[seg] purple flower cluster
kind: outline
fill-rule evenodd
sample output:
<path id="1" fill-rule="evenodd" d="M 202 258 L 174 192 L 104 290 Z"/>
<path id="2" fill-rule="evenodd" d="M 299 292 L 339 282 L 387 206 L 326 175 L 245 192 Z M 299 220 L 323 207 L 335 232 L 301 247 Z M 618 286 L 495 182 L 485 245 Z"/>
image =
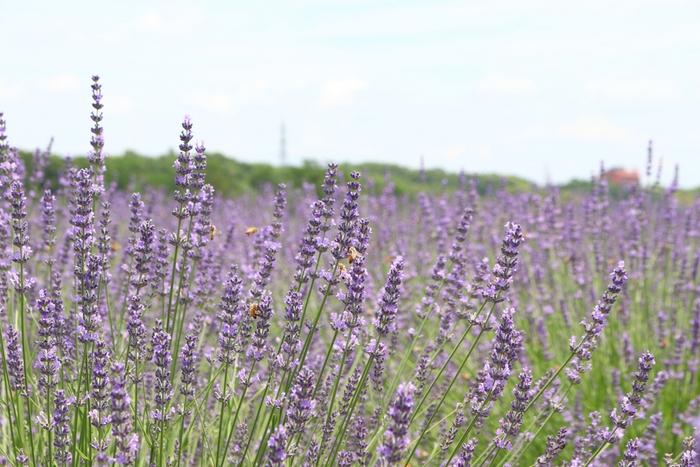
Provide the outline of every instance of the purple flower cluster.
<path id="1" fill-rule="evenodd" d="M 226 199 L 207 182 L 216 183 L 203 142 L 196 142 L 194 121 L 186 115 L 173 159 L 175 193 L 107 173 L 102 83 L 92 78 L 92 135 L 87 157 L 61 161 L 51 154 L 51 145 L 32 154 L 10 147 L 4 115 L 0 113 L 0 465 L 373 467 L 391 465 L 502 467 L 563 465 L 571 467 L 699 465 L 691 430 L 700 420 L 700 199 L 678 188 L 636 185 L 616 188 L 603 168 L 587 191 L 572 192 L 553 187 L 514 191 L 509 183 L 461 175 L 432 187 L 433 172 L 421 171 L 423 193 L 413 193 L 388 171 L 377 176 L 374 165 L 364 175 L 329 164 L 319 187 L 306 183 L 255 186 L 255 193 Z M 47 177 L 59 167 L 58 185 Z"/>
<path id="2" fill-rule="evenodd" d="M 414 404 L 413 397 L 415 390 L 415 386 L 411 383 L 403 383 L 399 386 L 394 400 L 388 412 L 390 419 L 388 427 L 384 434 L 384 440 L 378 451 L 379 455 L 389 465 L 395 465 L 401 460 L 409 444 L 408 431 L 412 408 Z"/>

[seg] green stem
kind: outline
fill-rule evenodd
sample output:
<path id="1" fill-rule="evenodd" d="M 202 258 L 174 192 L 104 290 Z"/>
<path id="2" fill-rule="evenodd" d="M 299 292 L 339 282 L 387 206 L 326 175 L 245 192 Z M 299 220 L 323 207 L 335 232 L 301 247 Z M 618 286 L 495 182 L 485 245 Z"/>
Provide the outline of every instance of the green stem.
<path id="1" fill-rule="evenodd" d="M 221 406 L 219 418 L 219 424 L 217 444 L 216 457 L 216 463 L 220 458 L 221 446 L 223 438 L 222 436 L 223 430 L 223 422 L 225 409 L 225 397 L 226 399 L 225 393 L 229 390 L 227 389 L 228 381 L 228 364 L 225 364 L 224 379 L 223 389 L 224 393 L 223 397 L 224 399 L 221 403 Z M 183 418 L 184 421 L 184 415 Z"/>
<path id="2" fill-rule="evenodd" d="M 379 347 L 380 341 L 382 336 L 380 335 L 376 338 L 374 349 L 370 354 L 367 362 L 364 368 L 359 382 L 352 397 L 347 413 L 343 419 L 338 436 L 333 445 L 332 454 L 330 458 L 330 462 L 325 465 L 331 466 L 334 464 L 337 453 L 342 445 L 342 442 L 346 433 L 349 421 L 354 411 L 355 406 L 364 387 L 368 375 L 374 360 L 374 355 Z"/>

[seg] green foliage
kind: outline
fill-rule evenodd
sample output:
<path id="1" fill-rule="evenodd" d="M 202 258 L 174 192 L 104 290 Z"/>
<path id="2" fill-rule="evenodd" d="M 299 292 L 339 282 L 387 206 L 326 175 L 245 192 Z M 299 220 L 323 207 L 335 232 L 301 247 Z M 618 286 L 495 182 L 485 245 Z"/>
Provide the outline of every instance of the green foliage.
<path id="1" fill-rule="evenodd" d="M 207 168 L 206 181 L 214 187 L 217 193 L 229 198 L 259 191 L 263 186 L 284 183 L 291 188 L 300 188 L 306 183 L 314 185 L 319 195 L 326 167 L 316 161 L 306 160 L 299 166 L 275 166 L 264 163 L 247 163 L 238 161 L 219 153 L 207 153 Z M 452 194 L 460 185 L 460 175 L 440 169 L 427 169 L 423 182 L 419 170 L 391 164 L 377 163 L 362 163 L 358 164 L 342 163 L 339 167 L 346 175 L 355 170 L 361 172 L 366 183 L 365 190 L 373 188 L 375 192 L 381 192 L 386 186 L 389 178 L 394 187 L 395 194 L 413 196 L 420 192 L 438 194 L 446 190 Z M 177 155 L 173 152 L 156 157 L 144 156 L 127 150 L 123 155 L 110 155 L 106 160 L 106 184 L 116 183 L 120 190 L 138 191 L 147 186 L 173 191 L 175 187 L 172 167 Z M 523 178 L 490 174 L 466 174 L 467 178 L 477 177 L 477 191 L 482 196 L 492 194 L 504 187 L 508 193 L 523 192 L 535 192 L 544 193 L 543 188 Z M 577 199 L 591 191 L 591 180 L 574 180 L 559 186 L 562 201 Z M 45 170 L 45 188 L 57 189 L 59 174 L 65 165 L 62 157 L 52 154 L 49 165 Z M 690 205 L 700 189 L 680 190 L 676 196 L 682 205 Z M 609 197 L 614 200 L 626 198 L 627 187 L 610 183 L 609 188 Z M 32 152 L 19 151 L 26 165 L 27 178 L 33 172 Z M 72 164 L 83 169 L 89 165 L 86 157 L 75 157 Z"/>
<path id="2" fill-rule="evenodd" d="M 237 196 L 255 191 L 268 184 L 286 183 L 289 187 L 300 188 L 304 183 L 313 184 L 320 191 L 326 167 L 314 161 L 306 160 L 299 166 L 274 166 L 263 163 L 245 163 L 227 157 L 220 153 L 208 153 L 206 181 L 214 186 L 217 192 L 226 197 Z M 172 167 L 177 154 L 173 152 L 157 157 L 143 156 L 129 150 L 122 155 L 110 155 L 106 160 L 106 184 L 115 182 L 120 190 L 138 190 L 146 186 L 166 189 L 171 191 L 175 189 Z M 452 193 L 459 185 L 459 175 L 439 169 L 430 169 L 425 171 L 425 182 L 421 181 L 420 171 L 396 165 L 377 163 L 345 164 L 339 166 L 346 173 L 361 171 L 365 180 L 372 180 L 376 191 L 386 188 L 388 175 L 395 188 L 395 194 L 413 196 L 421 191 L 436 193 L 443 192 L 443 182 L 447 181 L 447 190 Z M 477 189 L 482 196 L 495 191 L 504 185 L 508 192 L 527 191 L 533 188 L 533 184 L 521 178 L 479 174 Z M 50 165 L 45 172 L 47 187 L 58 188 L 58 176 L 64 165 L 62 157 L 52 155 Z M 31 174 L 33 167 L 31 152 L 20 151 L 27 168 L 27 175 Z M 76 167 L 83 168 L 89 166 L 85 157 L 76 157 L 73 162 Z"/>

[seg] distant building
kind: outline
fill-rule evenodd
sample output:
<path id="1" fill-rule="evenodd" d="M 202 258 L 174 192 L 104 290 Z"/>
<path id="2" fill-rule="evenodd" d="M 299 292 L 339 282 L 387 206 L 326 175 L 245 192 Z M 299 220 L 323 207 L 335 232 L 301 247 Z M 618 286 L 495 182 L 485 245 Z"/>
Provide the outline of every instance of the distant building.
<path id="1" fill-rule="evenodd" d="M 615 184 L 622 184 L 639 183 L 639 175 L 637 170 L 628 170 L 620 168 L 615 168 L 604 172 L 603 177 L 609 182 Z"/>

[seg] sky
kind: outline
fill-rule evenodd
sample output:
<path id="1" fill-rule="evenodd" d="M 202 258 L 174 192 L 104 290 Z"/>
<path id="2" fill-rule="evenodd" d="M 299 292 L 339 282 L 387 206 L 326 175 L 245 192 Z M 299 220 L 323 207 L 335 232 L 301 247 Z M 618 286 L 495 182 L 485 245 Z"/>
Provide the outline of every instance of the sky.
<path id="1" fill-rule="evenodd" d="M 579 1 L 306 0 L 250 2 L 230 1 L 5 1 L 0 0 L 3 45 L 0 49 L 0 112 L 4 112 L 10 144 L 23 149 L 44 148 L 53 136 L 55 153 L 81 155 L 90 150 L 90 76 L 97 74 L 103 86 L 106 151 L 117 156 L 128 149 L 155 156 L 177 148 L 180 124 L 187 113 L 193 119 L 195 140 L 203 140 L 207 148 L 244 161 L 280 163 L 280 125 L 285 127 L 287 163 L 298 164 L 305 160 L 397 163 L 417 169 L 422 157 L 427 168 L 521 176 L 538 183 L 586 179 L 601 166 L 645 170 L 648 141 L 653 140 L 655 163 L 663 159 L 663 179 L 668 184 L 676 164 L 680 167 L 680 187 L 700 187 L 700 3 L 696 1 L 595 0 Z"/>

